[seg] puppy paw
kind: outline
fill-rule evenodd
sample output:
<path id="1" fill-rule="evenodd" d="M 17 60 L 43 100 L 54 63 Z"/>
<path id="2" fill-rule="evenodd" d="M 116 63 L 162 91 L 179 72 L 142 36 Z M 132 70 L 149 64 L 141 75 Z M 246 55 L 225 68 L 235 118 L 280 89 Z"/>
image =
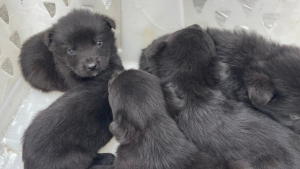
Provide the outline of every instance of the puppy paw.
<path id="1" fill-rule="evenodd" d="M 110 165 L 114 163 L 115 157 L 113 154 L 107 153 L 100 153 L 102 154 L 97 154 L 97 155 L 93 160 L 93 165 Z"/>

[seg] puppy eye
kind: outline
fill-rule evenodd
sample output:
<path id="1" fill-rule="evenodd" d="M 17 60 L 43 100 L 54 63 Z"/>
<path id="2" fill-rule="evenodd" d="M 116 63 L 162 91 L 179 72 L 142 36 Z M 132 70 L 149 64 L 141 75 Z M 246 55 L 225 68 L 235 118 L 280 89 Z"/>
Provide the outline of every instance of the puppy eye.
<path id="1" fill-rule="evenodd" d="M 102 41 L 97 41 L 96 43 L 97 47 L 102 47 L 103 43 Z"/>
<path id="2" fill-rule="evenodd" d="M 73 55 L 75 55 L 75 51 L 73 49 L 69 48 L 67 51 L 68 54 L 72 56 Z"/>
<path id="3" fill-rule="evenodd" d="M 300 116 L 294 115 L 289 115 L 291 120 L 298 121 L 296 120 L 300 120 Z"/>

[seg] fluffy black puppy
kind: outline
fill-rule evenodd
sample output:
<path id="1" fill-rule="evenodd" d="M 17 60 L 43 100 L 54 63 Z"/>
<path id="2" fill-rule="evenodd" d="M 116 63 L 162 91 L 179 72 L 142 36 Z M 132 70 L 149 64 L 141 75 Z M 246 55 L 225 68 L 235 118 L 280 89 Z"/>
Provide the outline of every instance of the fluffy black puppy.
<path id="1" fill-rule="evenodd" d="M 123 69 L 109 68 L 100 75 L 102 76 L 97 76 L 95 80 L 79 85 L 68 91 L 51 105 L 36 116 L 25 132 L 23 138 L 23 160 L 25 169 L 86 169 L 93 164 L 111 164 L 113 160 L 113 156 L 110 156 L 110 161 L 105 158 L 106 162 L 102 160 L 101 155 L 97 155 L 97 151 L 107 143 L 112 137 L 112 135 L 109 131 L 109 125 L 112 120 L 112 115 L 107 96 L 107 85 L 108 81 L 115 70 L 121 70 Z"/>
<path id="2" fill-rule="evenodd" d="M 270 169 L 296 169 L 300 168 L 300 151 L 299 136 L 290 130 L 279 124 L 263 114 L 255 111 L 247 107 L 243 104 L 226 98 L 219 89 L 207 86 L 204 76 L 208 70 L 209 63 L 215 54 L 215 47 L 213 42 L 209 35 L 197 25 L 193 25 L 185 29 L 180 30 L 170 35 L 162 42 L 156 41 L 145 50 L 146 55 L 148 59 L 150 70 L 161 79 L 162 83 L 166 84 L 166 88 L 170 88 L 176 98 L 171 100 L 181 100 L 182 104 L 181 110 L 175 115 L 178 126 L 186 136 L 188 140 L 192 141 L 200 150 L 215 156 L 227 164 L 229 168 Z"/>
<path id="3" fill-rule="evenodd" d="M 270 41 L 255 33 L 248 33 L 244 31 L 228 31 L 213 29 L 207 29 L 207 33 L 211 36 L 216 46 L 216 53 L 219 58 L 216 64 L 215 72 L 219 72 L 218 80 L 221 85 L 222 91 L 227 97 L 248 103 L 274 118 L 278 122 L 290 128 L 300 134 L 300 58 L 300 51 L 299 47 L 278 44 Z"/>
<path id="4" fill-rule="evenodd" d="M 213 40 L 216 47 L 216 54 L 218 57 L 212 59 L 207 69 L 211 69 L 204 75 L 208 85 L 212 85 L 219 84 L 223 93 L 229 98 L 244 102 L 270 116 L 278 122 L 288 127 L 299 134 L 300 132 L 300 104 L 300 83 L 299 79 L 300 65 L 300 51 L 299 47 L 278 44 L 270 41 L 255 33 L 248 33 L 244 31 L 227 31 L 209 28 L 207 32 Z M 143 51 L 140 63 L 140 69 L 149 71 L 149 65 Z"/>
<path id="5" fill-rule="evenodd" d="M 101 75 L 108 67 L 112 67 L 116 64 L 120 65 L 121 63 L 117 53 L 115 42 L 114 34 L 111 29 L 115 29 L 115 22 L 110 18 L 106 16 L 91 12 L 87 10 L 75 10 L 58 20 L 51 28 L 32 37 L 23 44 L 20 56 L 20 63 L 22 72 L 24 77 L 33 87 L 46 92 L 55 90 L 60 91 L 66 91 L 81 83 L 92 80 L 97 76 Z"/>
<path id="6" fill-rule="evenodd" d="M 199 152 L 195 145 L 188 141 L 183 134 L 178 128 L 174 120 L 168 115 L 159 79 L 152 75 L 142 71 L 134 70 L 128 70 L 112 78 L 109 84 L 109 102 L 112 109 L 114 119 L 110 126 L 110 130 L 114 135 L 120 144 L 117 151 L 117 156 L 113 166 L 94 166 L 94 169 L 114 168 L 117 169 L 132 169 L 136 168 L 141 169 L 188 169 L 211 168 L 216 161 L 209 161 L 210 157 Z"/>
<path id="7" fill-rule="evenodd" d="M 152 169 L 159 169 L 190 168 L 198 151 L 196 147 L 190 142 L 186 140 L 185 136 L 181 133 L 176 124 L 168 115 L 165 105 L 159 79 L 154 76 L 142 71 L 134 70 L 128 70 L 115 77 L 110 81 L 109 88 L 109 102 L 112 109 L 114 119 L 110 126 L 110 130 L 120 143 L 118 150 L 114 168 L 121 169 L 143 168 Z"/>

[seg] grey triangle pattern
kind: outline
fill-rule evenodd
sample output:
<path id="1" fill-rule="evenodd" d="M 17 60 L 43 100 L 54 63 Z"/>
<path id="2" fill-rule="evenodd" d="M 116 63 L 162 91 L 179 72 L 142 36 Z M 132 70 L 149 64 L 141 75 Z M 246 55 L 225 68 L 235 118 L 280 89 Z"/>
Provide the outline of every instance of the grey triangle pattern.
<path id="1" fill-rule="evenodd" d="M 217 22 L 220 27 L 223 27 L 226 21 L 230 15 L 231 11 L 225 10 L 223 11 L 216 11 L 215 13 L 215 17 Z"/>
<path id="2" fill-rule="evenodd" d="M 9 23 L 9 17 L 6 6 L 4 4 L 0 9 L 0 18 L 2 18 L 8 25 Z"/>
<path id="3" fill-rule="evenodd" d="M 17 32 L 13 32 L 15 33 L 10 37 L 10 41 L 14 44 L 20 49 L 21 47 L 21 43 L 19 35 Z"/>
<path id="4" fill-rule="evenodd" d="M 109 9 L 110 5 L 111 7 L 112 0 L 102 0 L 106 9 Z"/>
<path id="5" fill-rule="evenodd" d="M 1 67 L 5 72 L 12 76 L 13 76 L 13 69 L 11 61 L 9 58 L 6 58 Z"/>
<path id="6" fill-rule="evenodd" d="M 193 0 L 193 4 L 195 8 L 198 13 L 201 13 L 202 10 L 206 1 L 207 0 Z"/>
<path id="7" fill-rule="evenodd" d="M 247 16 L 249 16 L 254 8 L 257 2 L 257 0 L 239 0 L 239 1 L 241 4 L 244 11 Z"/>
<path id="8" fill-rule="evenodd" d="M 68 5 L 69 7 L 69 0 L 63 0 L 63 1 L 67 7 Z"/>
<path id="9" fill-rule="evenodd" d="M 51 17 L 53 18 L 56 12 L 56 7 L 55 3 L 44 2 L 44 4 Z"/>
<path id="10" fill-rule="evenodd" d="M 268 29 L 272 28 L 277 19 L 281 16 L 280 15 L 279 13 L 265 13 L 263 16 L 263 22 L 264 26 Z"/>

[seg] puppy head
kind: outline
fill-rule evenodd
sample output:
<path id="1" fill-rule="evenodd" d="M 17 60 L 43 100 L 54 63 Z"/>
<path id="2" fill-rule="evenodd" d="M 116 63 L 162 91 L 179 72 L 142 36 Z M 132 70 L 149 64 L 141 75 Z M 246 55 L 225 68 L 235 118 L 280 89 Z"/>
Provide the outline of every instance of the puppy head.
<path id="1" fill-rule="evenodd" d="M 157 51 L 152 51 L 150 50 L 155 50 L 158 48 L 156 47 L 156 49 L 153 47 L 149 47 L 144 49 L 143 48 L 142 53 L 140 57 L 139 64 L 139 69 L 140 69 L 152 74 L 154 72 L 151 72 L 151 68 L 149 64 L 148 57 L 146 56 L 153 54 L 151 53 L 155 53 Z M 157 46 L 155 45 L 158 44 L 162 44 L 160 43 L 165 41 L 164 40 L 169 36 L 168 34 L 163 36 L 158 38 L 159 39 L 154 40 L 151 46 Z"/>
<path id="2" fill-rule="evenodd" d="M 114 119 L 110 126 L 110 130 L 114 135 L 120 143 L 124 144 L 133 140 L 137 137 L 138 133 L 142 133 L 150 123 L 159 116 L 161 116 L 161 112 L 166 112 L 165 108 L 165 104 L 162 91 L 160 85 L 159 79 L 152 75 L 142 71 L 136 70 L 128 70 L 114 76 L 110 81 L 108 89 L 109 97 L 109 102 L 112 109 L 113 117 Z"/>
<path id="3" fill-rule="evenodd" d="M 253 105 L 262 111 L 274 117 L 277 121 L 286 126 L 299 133 L 300 133 L 300 85 L 297 81 L 297 75 L 292 72 L 295 70 L 289 71 L 283 69 L 281 74 L 279 71 L 276 78 L 272 75 L 268 75 L 264 73 L 255 73 L 250 76 L 245 80 L 249 98 Z M 274 70 L 271 71 L 276 74 Z M 288 75 L 289 73 L 295 75 Z M 278 66 L 279 69 L 282 66 Z"/>
<path id="4" fill-rule="evenodd" d="M 85 10 L 75 10 L 65 16 L 61 18 L 52 28 L 46 31 L 45 36 L 45 43 L 48 47 L 50 51 L 54 53 L 56 57 L 63 62 L 76 74 L 81 77 L 91 77 L 95 76 L 107 68 L 110 58 L 115 46 L 115 40 L 114 35 L 111 29 L 115 29 L 115 25 L 114 21 L 106 16 L 98 14 Z"/>
<path id="5" fill-rule="evenodd" d="M 196 72 L 199 74 L 206 68 L 209 63 L 211 55 L 214 55 L 215 48 L 214 44 L 212 40 L 209 36 L 200 26 L 195 24 L 184 29 L 175 32 L 162 39 L 155 40 L 151 45 L 144 50 L 144 54 L 148 58 L 149 64 L 154 74 L 160 77 L 167 77 L 173 74 L 178 74 L 178 71 L 173 69 L 175 68 L 179 70 L 179 72 L 189 72 L 190 75 Z M 173 71 L 166 71 L 171 70 Z"/>

